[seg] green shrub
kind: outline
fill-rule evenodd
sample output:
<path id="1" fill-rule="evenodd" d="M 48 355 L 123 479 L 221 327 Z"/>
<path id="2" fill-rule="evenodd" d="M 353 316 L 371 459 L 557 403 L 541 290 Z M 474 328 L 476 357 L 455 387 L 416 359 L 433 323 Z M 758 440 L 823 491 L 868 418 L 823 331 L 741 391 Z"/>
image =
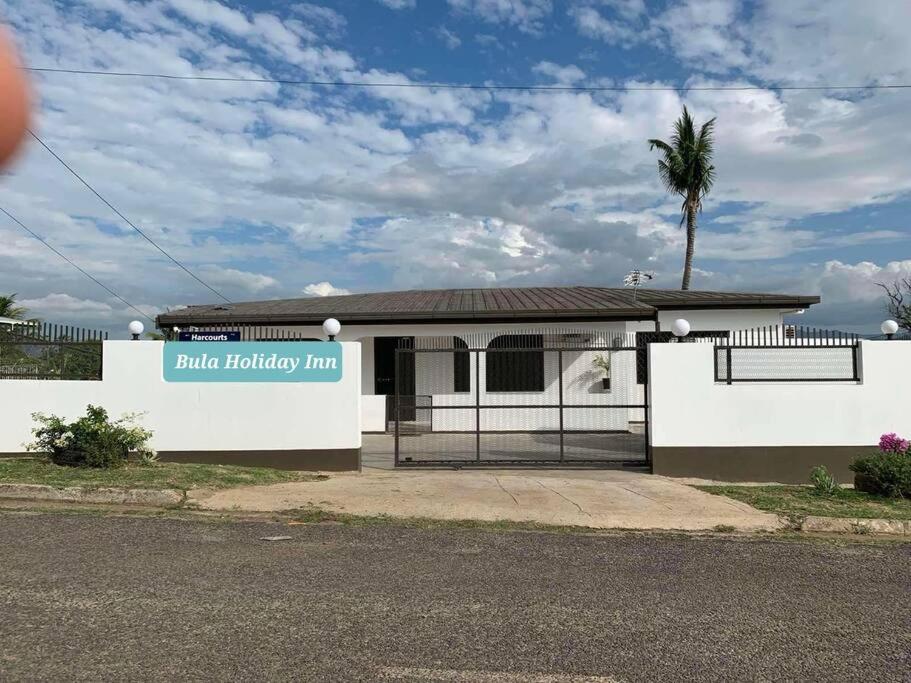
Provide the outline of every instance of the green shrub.
<path id="1" fill-rule="evenodd" d="M 911 455 L 900 452 L 881 452 L 875 454 L 858 457 L 850 467 L 855 474 L 855 488 L 873 494 L 891 497 L 911 497 Z"/>
<path id="2" fill-rule="evenodd" d="M 143 463 L 154 458 L 154 451 L 146 445 L 153 433 L 135 424 L 136 414 L 129 414 L 111 422 L 105 409 L 88 404 L 86 415 L 69 423 L 56 416 L 36 413 L 31 416 L 39 425 L 33 429 L 35 441 L 27 446 L 29 450 L 47 453 L 54 464 L 62 465 L 107 468 L 117 467 L 123 464 L 131 452 L 136 452 Z"/>
<path id="3" fill-rule="evenodd" d="M 833 475 L 829 472 L 825 466 L 820 465 L 816 467 L 811 471 L 810 480 L 814 488 L 815 492 L 821 495 L 830 496 L 836 494 L 840 489 L 838 484 Z"/>

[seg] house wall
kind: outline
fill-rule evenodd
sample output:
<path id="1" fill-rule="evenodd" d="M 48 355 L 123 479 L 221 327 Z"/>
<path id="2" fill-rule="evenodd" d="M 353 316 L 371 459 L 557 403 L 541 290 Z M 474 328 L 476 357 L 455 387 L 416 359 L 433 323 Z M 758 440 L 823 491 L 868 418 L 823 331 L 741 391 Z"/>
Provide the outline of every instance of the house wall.
<path id="1" fill-rule="evenodd" d="M 328 383 L 164 383 L 162 372 L 163 342 L 154 341 L 105 341 L 103 347 L 103 381 L 0 380 L 0 414 L 4 415 L 0 438 L 0 454 L 21 453 L 31 437 L 32 412 L 52 413 L 71 419 L 84 414 L 87 403 L 104 406 L 114 418 L 126 412 L 146 412 L 142 423 L 155 432 L 151 444 L 164 460 L 262 465 L 294 469 L 358 469 L 361 443 L 361 397 L 360 344 L 342 343 L 342 380 Z"/>
<path id="2" fill-rule="evenodd" d="M 416 353 L 417 395 L 432 395 L 432 406 L 466 406 L 465 410 L 434 410 L 432 429 L 436 431 L 472 431 L 475 427 L 475 377 L 480 380 L 480 404 L 484 406 L 497 405 L 550 405 L 554 408 L 517 408 L 482 410 L 481 425 L 483 430 L 504 431 L 559 430 L 560 360 L 557 351 L 544 352 L 544 392 L 492 392 L 487 390 L 487 368 L 488 354 L 470 354 L 471 392 L 453 393 L 453 355 L 448 353 Z M 564 350 L 562 354 L 563 404 L 596 406 L 627 405 L 635 402 L 635 353 L 631 351 L 603 352 L 612 358 L 612 386 L 609 391 L 602 388 L 601 375 L 592 364 L 597 352 Z M 565 408 L 563 412 L 564 430 L 628 430 L 629 409 L 595 410 L 584 408 Z M 416 339 L 417 348 L 431 340 Z"/>
<path id="3" fill-rule="evenodd" d="M 654 471 L 660 474 L 730 480 L 775 481 L 806 484 L 811 468 L 823 463 L 844 483 L 854 479 L 848 467 L 856 456 L 874 447 L 882 433 L 911 434 L 911 383 L 897 379 L 911 377 L 911 342 L 891 341 L 861 341 L 859 353 L 860 382 L 770 382 L 727 385 L 715 382 L 712 344 L 656 344 L 650 346 L 650 387 L 651 437 Z"/>
<path id="4" fill-rule="evenodd" d="M 542 333 L 550 331 L 602 333 L 606 345 L 611 345 L 617 335 L 629 335 L 622 343 L 634 343 L 634 333 L 638 331 L 654 331 L 655 323 L 649 320 L 594 323 L 486 324 L 453 324 L 349 325 L 343 319 L 339 340 L 360 341 L 362 348 L 362 392 L 366 398 L 362 403 L 362 421 L 365 431 L 385 432 L 385 397 L 374 397 L 374 337 L 412 336 L 417 339 L 461 337 L 473 348 L 484 348 L 493 338 L 502 334 Z M 645 404 L 645 386 L 636 384 L 634 353 L 614 353 L 615 372 L 611 392 L 602 392 L 597 388 L 600 378 L 591 364 L 594 354 L 578 358 L 570 363 L 568 354 L 564 360 L 568 374 L 565 401 L 583 404 Z M 675 318 L 687 318 L 694 331 L 747 329 L 780 324 L 784 315 L 794 311 L 774 309 L 723 309 L 715 310 L 659 311 L 661 329 L 669 330 Z M 474 396 L 452 393 L 451 362 L 447 371 L 431 354 L 418 354 L 416 372 L 419 384 L 416 388 L 418 394 L 433 395 L 434 405 L 473 405 Z M 595 416 L 600 410 L 564 410 L 564 426 L 582 429 L 596 420 L 605 429 L 626 429 L 629 423 L 645 421 L 644 411 L 640 409 L 615 409 L 607 416 Z M 485 411 L 485 427 L 500 429 L 520 428 L 531 419 L 549 430 L 559 423 L 557 410 L 517 411 L 512 419 L 506 419 L 507 411 L 498 416 L 492 411 Z M 527 392 L 509 394 L 510 400 L 519 403 L 556 403 L 556 357 L 545 358 L 545 394 Z M 433 411 L 433 429 L 453 429 L 474 428 L 475 415 L 468 409 L 448 411 Z M 324 336 L 320 326 L 295 326 L 283 328 L 319 338 Z M 487 394 L 484 389 L 485 369 L 481 366 L 482 401 L 498 402 L 506 394 Z M 474 390 L 475 367 L 472 354 L 471 379 Z M 417 415 L 430 423 L 430 415 Z"/>

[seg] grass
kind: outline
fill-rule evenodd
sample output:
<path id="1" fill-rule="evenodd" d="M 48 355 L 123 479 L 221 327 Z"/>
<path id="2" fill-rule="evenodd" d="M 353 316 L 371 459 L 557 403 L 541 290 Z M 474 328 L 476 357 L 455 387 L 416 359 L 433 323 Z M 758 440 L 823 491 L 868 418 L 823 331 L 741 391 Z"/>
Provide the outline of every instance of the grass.
<path id="1" fill-rule="evenodd" d="M 161 463 L 145 466 L 133 462 L 114 469 L 58 466 L 40 457 L 30 458 L 0 458 L 0 483 L 49 485 L 58 488 L 77 486 L 85 488 L 119 488 L 174 489 L 185 491 L 197 488 L 231 488 L 240 486 L 272 484 L 293 481 L 312 481 L 326 477 L 306 473 L 267 468 L 201 464 Z"/>
<path id="2" fill-rule="evenodd" d="M 811 487 L 802 486 L 696 486 L 701 490 L 713 494 L 726 496 L 748 504 L 756 508 L 790 517 L 814 516 L 869 519 L 911 520 L 911 500 L 899 498 L 886 498 L 850 489 L 839 489 L 837 493 L 829 496 L 816 493 Z"/>

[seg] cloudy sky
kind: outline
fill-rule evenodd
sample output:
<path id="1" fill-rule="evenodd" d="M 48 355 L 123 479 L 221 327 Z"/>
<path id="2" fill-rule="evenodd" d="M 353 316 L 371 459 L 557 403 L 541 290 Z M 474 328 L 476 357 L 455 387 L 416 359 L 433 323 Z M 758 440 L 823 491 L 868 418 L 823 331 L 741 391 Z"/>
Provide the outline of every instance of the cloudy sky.
<path id="1" fill-rule="evenodd" d="M 646 138 L 667 136 L 684 103 L 700 121 L 717 115 L 717 183 L 701 217 L 693 287 L 701 289 L 775 291 L 822 295 L 825 304 L 803 317 L 809 323 L 874 333 L 884 315 L 877 282 L 911 274 L 911 128 L 911 90 L 777 90 L 774 86 L 911 84 L 911 2 L 830 0 L 822 12 L 816 0 L 741 2 L 737 0 L 335 0 L 322 3 L 197 0 L 0 0 L 27 66 L 252 78 L 400 83 L 447 82 L 516 85 L 623 86 L 614 92 L 471 91 L 424 88 L 340 88 L 33 73 L 37 100 L 36 132 L 62 157 L 149 235 L 232 301 L 413 288 L 582 284 L 618 287 L 629 268 L 654 270 L 658 287 L 679 287 L 683 250 L 678 201 L 662 192 Z M 166 308 L 216 299 L 131 230 L 40 147 L 31 143 L 0 182 L 0 205 L 150 316 Z M 137 315 L 0 215 L 0 294 L 15 291 L 32 312 L 48 320 L 121 330 Z M 669 92 L 642 90 L 671 86 L 754 86 L 754 90 Z"/>

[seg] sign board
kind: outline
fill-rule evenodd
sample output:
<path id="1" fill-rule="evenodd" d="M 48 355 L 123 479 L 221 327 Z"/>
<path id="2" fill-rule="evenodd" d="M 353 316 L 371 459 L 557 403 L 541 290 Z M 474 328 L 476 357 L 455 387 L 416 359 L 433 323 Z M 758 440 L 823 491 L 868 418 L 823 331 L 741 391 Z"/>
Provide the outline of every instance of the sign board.
<path id="1" fill-rule="evenodd" d="M 339 382 L 342 376 L 342 348 L 338 342 L 178 342 L 163 344 L 163 377 L 166 382 Z"/>
<path id="2" fill-rule="evenodd" d="M 197 331 L 184 331 L 178 332 L 178 341 L 183 342 L 240 342 L 240 331 L 203 330 Z"/>

